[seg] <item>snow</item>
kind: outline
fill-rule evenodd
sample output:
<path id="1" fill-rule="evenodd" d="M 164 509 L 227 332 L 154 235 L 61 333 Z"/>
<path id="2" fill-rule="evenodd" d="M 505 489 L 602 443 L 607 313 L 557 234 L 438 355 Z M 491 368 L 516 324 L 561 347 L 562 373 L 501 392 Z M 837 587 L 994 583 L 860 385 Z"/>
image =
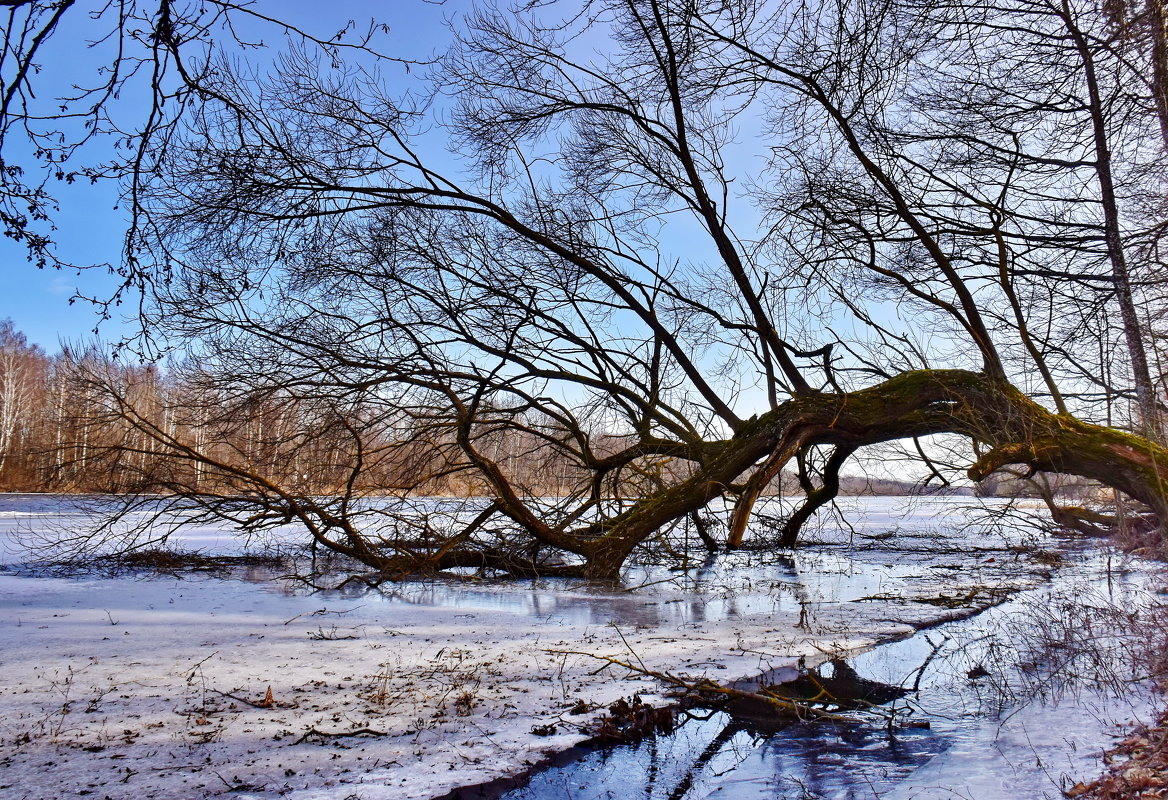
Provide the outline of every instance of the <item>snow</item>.
<path id="1" fill-rule="evenodd" d="M 103 797 L 203 797 L 243 784 L 264 789 L 234 796 L 348 797 L 359 784 L 362 798 L 427 798 L 517 771 L 584 738 L 578 731 L 590 718 L 567 715 L 579 698 L 602 707 L 622 696 L 653 693 L 652 683 L 598 670 L 600 661 L 567 651 L 640 658 L 649 668 L 746 676 L 784 660 L 850 650 L 912 630 L 864 607 L 869 619 L 820 617 L 816 633 L 797 631 L 797 615 L 767 613 L 731 620 L 648 628 L 494 610 L 330 600 L 278 594 L 259 584 L 209 578 L 78 580 L 0 576 L 0 625 L 5 630 L 0 695 L 0 797 L 57 797 L 91 791 Z M 308 730 L 342 732 L 368 728 L 387 736 L 295 743 Z M 531 727 L 554 723 L 564 732 L 552 737 L 534 736 Z M 274 707 L 254 708 L 227 695 L 260 703 L 271 686 Z"/>
<path id="2" fill-rule="evenodd" d="M 638 693 L 651 702 L 661 688 L 649 679 L 604 666 L 594 655 L 632 659 L 650 669 L 734 681 L 805 660 L 810 664 L 907 636 L 920 627 L 971 613 L 911 600 L 994 587 L 1037 586 L 1043 572 L 1003 550 L 995 557 L 969 553 L 956 571 L 950 555 L 875 553 L 862 562 L 841 554 L 810 551 L 793 565 L 725 562 L 704 577 L 699 594 L 681 578 L 631 593 L 549 581 L 489 584 L 412 583 L 384 595 L 305 594 L 261 571 L 230 578 L 200 576 L 71 578 L 0 574 L 0 797 L 24 800 L 92 795 L 103 798 L 287 797 L 303 800 L 428 798 L 518 773 L 584 740 L 586 727 L 614 700 Z M 17 514 L 0 525 L 35 525 L 35 517 Z M 574 716 L 569 711 L 581 700 L 598 710 Z M 552 725 L 554 735 L 538 736 L 532 729 Z"/>

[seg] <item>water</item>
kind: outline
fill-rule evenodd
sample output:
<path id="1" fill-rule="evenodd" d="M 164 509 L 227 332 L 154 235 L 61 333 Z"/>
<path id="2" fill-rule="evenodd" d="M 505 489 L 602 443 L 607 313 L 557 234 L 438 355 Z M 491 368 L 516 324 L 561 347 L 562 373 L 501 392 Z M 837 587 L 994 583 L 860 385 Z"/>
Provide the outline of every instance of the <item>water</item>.
<path id="1" fill-rule="evenodd" d="M 87 495 L 69 495 L 0 493 L 0 565 L 13 566 L 44 557 L 70 557 L 84 550 L 98 517 L 95 511 L 104 498 Z M 189 525 L 180 517 L 173 515 L 144 526 L 146 538 L 168 538 L 172 546 L 181 549 L 227 554 L 239 554 L 249 549 L 249 542 L 226 528 L 207 525 Z M 146 522 L 150 515 L 145 511 L 130 513 L 126 522 L 116 526 L 118 530 L 128 531 L 134 522 Z M 119 541 L 116 537 L 106 537 L 108 547 Z M 284 536 L 295 536 L 291 531 L 283 531 Z"/>
<path id="2" fill-rule="evenodd" d="M 947 624 L 856 656 L 849 662 L 863 677 L 911 687 L 919 676 L 920 691 L 900 707 L 893 724 L 883 715 L 859 714 L 850 722 L 816 721 L 787 723 L 769 731 L 717 712 L 708 719 L 685 721 L 675 733 L 653 737 L 635 745 L 595 749 L 571 764 L 556 766 L 534 775 L 528 784 L 503 795 L 504 800 L 639 798 L 757 800 L 859 800 L 867 798 L 1001 800 L 1058 798 L 1078 780 L 1089 782 L 1101 769 L 1099 756 L 1123 723 L 1151 717 L 1151 696 L 1146 686 L 1129 684 L 1134 656 L 1144 642 L 1131 626 L 1130 611 L 1150 603 L 1150 567 L 1134 561 L 1117 567 L 1113 556 L 1095 552 L 1076 554 L 1049 584 L 1023 593 L 975 617 Z"/>

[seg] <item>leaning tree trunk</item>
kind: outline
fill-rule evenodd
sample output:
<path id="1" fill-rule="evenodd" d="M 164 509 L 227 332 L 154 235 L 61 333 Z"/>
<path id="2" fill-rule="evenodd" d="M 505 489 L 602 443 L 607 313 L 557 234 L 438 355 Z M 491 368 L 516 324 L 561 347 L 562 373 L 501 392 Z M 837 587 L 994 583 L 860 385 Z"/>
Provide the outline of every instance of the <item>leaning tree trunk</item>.
<path id="1" fill-rule="evenodd" d="M 627 511 L 584 533 L 575 535 L 572 550 L 586 557 L 585 577 L 613 579 L 632 550 L 662 526 L 709 503 L 760 461 L 774 475 L 802 446 L 831 445 L 847 450 L 896 439 L 945 433 L 968 436 L 988 449 L 967 471 L 976 482 L 1006 464 L 1023 464 L 1037 470 L 1083 476 L 1114 488 L 1147 505 L 1162 524 L 1168 515 L 1168 450 L 1144 438 L 1050 412 L 1004 381 L 961 370 L 925 370 L 905 373 L 873 387 L 849 393 L 817 393 L 798 396 L 746 424 L 730 439 L 708 444 L 708 455 L 691 477 L 646 498 Z"/>
<path id="2" fill-rule="evenodd" d="M 689 477 L 644 498 L 619 515 L 577 528 L 552 527 L 516 493 L 497 466 L 479 455 L 476 465 L 498 492 L 491 505 L 462 533 L 447 540 L 437 552 L 381 556 L 321 537 L 321 543 L 346 553 L 388 574 L 407 575 L 417 570 L 473 566 L 501 569 L 512 574 L 560 574 L 603 580 L 615 580 L 632 550 L 668 524 L 692 514 L 749 478 L 735 511 L 730 545 L 739 540 L 755 497 L 801 448 L 830 445 L 836 449 L 825 470 L 823 487 L 810 493 L 806 502 L 784 532 L 784 544 L 793 544 L 800 523 L 837 493 L 838 469 L 849 454 L 864 446 L 900 439 L 946 433 L 968 436 L 985 450 L 967 472 L 975 482 L 1007 464 L 1022 464 L 1039 471 L 1080 475 L 1121 491 L 1146 505 L 1161 527 L 1168 518 L 1168 450 L 1147 439 L 1050 412 L 1001 379 L 961 370 L 925 370 L 905 373 L 866 389 L 839 393 L 809 393 L 796 396 L 763 415 L 745 422 L 731 439 L 706 443 L 699 451 L 689 450 L 696 467 Z M 472 534 L 496 513 L 523 528 L 535 543 L 582 556 L 584 564 L 542 567 L 521 549 L 509 554 L 482 549 L 471 541 Z"/>
<path id="3" fill-rule="evenodd" d="M 796 509 L 783 525 L 777 544 L 783 548 L 793 548 L 796 544 L 798 536 L 803 526 L 819 509 L 833 501 L 838 495 L 840 488 L 840 470 L 848 457 L 854 452 L 855 448 L 850 446 L 837 446 L 824 467 L 822 485 L 808 492 L 804 502 Z"/>

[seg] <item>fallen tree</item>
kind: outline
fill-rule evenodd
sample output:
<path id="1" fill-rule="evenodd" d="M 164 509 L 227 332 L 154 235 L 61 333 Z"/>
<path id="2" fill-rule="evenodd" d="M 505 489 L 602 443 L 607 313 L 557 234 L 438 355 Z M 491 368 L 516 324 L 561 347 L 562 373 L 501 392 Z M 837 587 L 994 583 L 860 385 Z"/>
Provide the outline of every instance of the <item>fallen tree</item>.
<path id="1" fill-rule="evenodd" d="M 790 399 L 773 410 L 745 422 L 731 438 L 704 442 L 699 450 L 689 450 L 690 475 L 646 497 L 630 499 L 627 510 L 589 522 L 550 524 L 528 498 L 519 497 L 497 463 L 476 452 L 476 464 L 498 492 L 469 522 L 428 531 L 430 540 L 419 539 L 419 520 L 401 512 L 411 534 L 393 540 L 375 537 L 363 529 L 366 518 L 334 497 L 301 496 L 282 489 L 258 473 L 216 459 L 167 435 L 124 404 L 115 413 L 169 449 L 155 449 L 181 465 L 194 458 L 223 481 L 216 485 L 211 474 L 202 477 L 216 489 L 204 492 L 176 478 L 161 482 L 158 472 L 147 476 L 172 498 L 168 510 L 213 512 L 222 517 L 248 512 L 253 529 L 294 519 L 305 525 L 316 543 L 375 568 L 386 576 L 401 576 L 468 566 L 519 575 L 555 574 L 614 580 L 631 552 L 663 528 L 729 494 L 737 494 L 727 545 L 736 546 L 756 499 L 757 464 L 784 465 L 803 449 L 825 445 L 849 452 L 879 443 L 938 434 L 956 434 L 972 440 L 983 453 L 967 470 L 974 482 L 1007 465 L 1021 465 L 1030 470 L 1081 476 L 1115 488 L 1142 504 L 1159 520 L 1168 515 L 1167 450 L 1147 439 L 1048 411 L 1008 383 L 958 369 L 908 372 L 869 388 L 847 393 L 816 392 Z M 813 491 L 788 522 L 783 543 L 793 546 L 800 512 L 823 504 Z M 541 561 L 530 543 L 581 557 L 578 563 Z M 499 520 L 513 524 L 504 536 L 481 536 Z M 104 386 L 107 396 L 116 397 L 116 387 Z M 141 499 L 133 497 L 129 506 L 140 508 Z"/>

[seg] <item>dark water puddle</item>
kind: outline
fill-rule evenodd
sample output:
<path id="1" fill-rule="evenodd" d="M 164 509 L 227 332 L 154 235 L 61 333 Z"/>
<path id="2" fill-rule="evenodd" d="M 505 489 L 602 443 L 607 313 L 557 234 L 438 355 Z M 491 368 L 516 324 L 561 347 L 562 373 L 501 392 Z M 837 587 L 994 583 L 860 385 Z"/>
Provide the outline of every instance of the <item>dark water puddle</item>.
<path id="1" fill-rule="evenodd" d="M 860 783 L 876 789 L 894 784 L 943 749 L 939 737 L 930 730 L 909 729 L 890 738 L 887 731 L 872 726 L 826 722 L 796 722 L 778 730 L 757 728 L 719 712 L 705 720 L 691 719 L 672 734 L 651 737 L 635 745 L 598 749 L 569 764 L 553 766 L 537 774 L 524 786 L 500 795 L 508 800 L 540 800 L 569 797 L 578 800 L 600 800 L 604 798 L 664 798 L 720 797 L 733 798 L 826 797 L 833 788 Z"/>
<path id="2" fill-rule="evenodd" d="M 632 745 L 580 747 L 533 774 L 517 787 L 498 784 L 450 795 L 454 798 L 484 797 L 517 800 L 635 798 L 679 800 L 683 798 L 799 798 L 879 796 L 879 792 L 896 784 L 945 748 L 945 738 L 930 728 L 903 724 L 904 716 L 894 727 L 874 714 L 851 721 L 774 721 L 768 724 L 701 708 L 678 716 L 679 725 L 672 733 L 650 736 Z M 856 786 L 864 787 L 871 795 L 838 792 Z"/>

